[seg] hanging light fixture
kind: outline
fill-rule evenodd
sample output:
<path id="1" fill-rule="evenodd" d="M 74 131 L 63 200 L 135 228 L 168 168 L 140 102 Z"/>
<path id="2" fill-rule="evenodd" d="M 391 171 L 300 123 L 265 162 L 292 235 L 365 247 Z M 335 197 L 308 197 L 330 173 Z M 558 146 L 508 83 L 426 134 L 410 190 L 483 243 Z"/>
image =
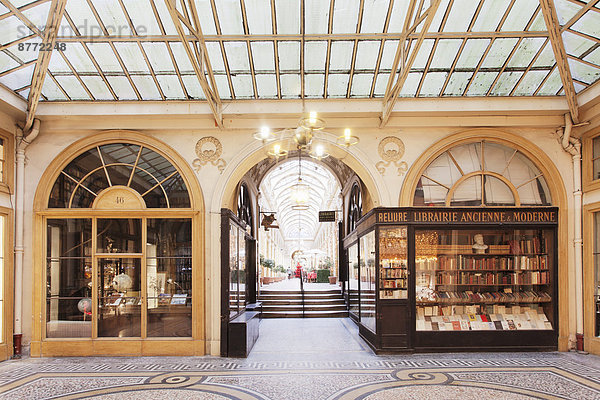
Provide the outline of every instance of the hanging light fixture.
<path id="1" fill-rule="evenodd" d="M 299 162 L 298 165 L 298 179 L 296 183 L 292 186 L 291 191 L 291 199 L 294 204 L 293 204 L 291 208 L 298 211 L 310 209 L 308 204 L 310 197 L 310 187 L 302 181 L 301 168 L 301 152 L 298 152 L 298 158 Z"/>
<path id="2" fill-rule="evenodd" d="M 289 151 L 282 149 L 281 143 L 275 143 L 272 148 L 267 151 L 268 156 L 273 158 L 278 159 L 287 155 Z"/>

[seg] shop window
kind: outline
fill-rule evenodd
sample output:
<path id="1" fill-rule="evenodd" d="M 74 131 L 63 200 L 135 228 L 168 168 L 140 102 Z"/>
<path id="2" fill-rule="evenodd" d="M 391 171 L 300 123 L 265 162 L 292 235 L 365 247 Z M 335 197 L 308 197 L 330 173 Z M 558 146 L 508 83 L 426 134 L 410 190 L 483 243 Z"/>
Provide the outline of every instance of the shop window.
<path id="1" fill-rule="evenodd" d="M 88 150 L 74 159 L 62 170 L 53 187 L 48 204 L 49 208 L 90 208 L 100 193 L 107 188 L 122 186 L 132 189 L 138 193 L 144 201 L 146 208 L 190 208 L 190 200 L 186 186 L 181 175 L 167 159 L 149 148 L 140 145 L 123 143 L 117 143 L 98 146 Z"/>
<path id="2" fill-rule="evenodd" d="M 349 280 L 349 311 L 354 317 L 358 319 L 359 315 L 359 273 L 358 250 L 358 244 L 356 243 L 349 248 L 348 249 L 348 256 Z"/>
<path id="3" fill-rule="evenodd" d="M 375 296 L 376 287 L 375 242 L 375 232 L 374 230 L 360 238 L 359 260 L 360 272 L 360 320 L 363 325 L 375 333 L 376 327 L 376 319 Z"/>
<path id="4" fill-rule="evenodd" d="M 413 205 L 418 206 L 542 206 L 551 205 L 550 192 L 545 178 L 540 170 L 520 151 L 502 144 L 484 141 L 455 146 L 436 157 L 423 172 L 418 182 L 414 197 Z"/>
<path id="5" fill-rule="evenodd" d="M 595 312 L 594 319 L 594 336 L 600 336 L 600 212 L 596 212 L 594 215 L 594 235 L 593 258 L 593 270 L 594 288 L 593 293 L 594 299 L 593 303 Z"/>
<path id="6" fill-rule="evenodd" d="M 600 135 L 592 139 L 592 180 L 596 180 L 600 179 Z"/>
<path id="7" fill-rule="evenodd" d="M 5 183 L 6 182 L 5 175 L 5 140 L 1 138 L 0 139 L 0 181 Z"/>
<path id="8" fill-rule="evenodd" d="M 237 215 L 239 219 L 243 221 L 249 226 L 251 230 L 250 234 L 253 236 L 253 230 L 254 228 L 253 219 L 250 193 L 246 185 L 242 184 L 240 187 L 238 194 L 237 209 Z"/>
<path id="9" fill-rule="evenodd" d="M 348 219 L 347 217 L 348 224 L 348 228 L 347 232 L 352 232 L 355 228 L 356 224 L 362 216 L 362 196 L 359 184 L 355 183 L 351 189 L 349 202 L 348 209 Z"/>

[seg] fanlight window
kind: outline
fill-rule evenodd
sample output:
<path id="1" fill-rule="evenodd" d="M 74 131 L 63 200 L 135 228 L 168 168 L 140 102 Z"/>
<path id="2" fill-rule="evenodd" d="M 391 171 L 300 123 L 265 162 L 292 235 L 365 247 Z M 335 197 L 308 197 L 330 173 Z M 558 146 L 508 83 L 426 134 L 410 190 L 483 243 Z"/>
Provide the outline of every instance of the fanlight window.
<path id="1" fill-rule="evenodd" d="M 348 209 L 348 233 L 354 230 L 358 221 L 359 221 L 362 216 L 362 198 L 361 191 L 359 185 L 355 183 L 351 190 Z"/>
<path id="2" fill-rule="evenodd" d="M 48 204 L 50 208 L 91 208 L 94 201 L 103 190 L 118 186 L 130 188 L 139 194 L 145 203 L 146 208 L 190 208 L 190 200 L 187 188 L 182 177 L 172 163 L 154 151 L 141 145 L 121 143 L 115 143 L 98 146 L 88 150 L 77 157 L 63 169 L 54 184 Z"/>
<path id="3" fill-rule="evenodd" d="M 414 206 L 542 206 L 551 205 L 550 192 L 545 177 L 529 158 L 519 151 L 502 144 L 484 141 L 455 146 L 441 154 L 425 169 L 418 182 L 413 201 Z"/>

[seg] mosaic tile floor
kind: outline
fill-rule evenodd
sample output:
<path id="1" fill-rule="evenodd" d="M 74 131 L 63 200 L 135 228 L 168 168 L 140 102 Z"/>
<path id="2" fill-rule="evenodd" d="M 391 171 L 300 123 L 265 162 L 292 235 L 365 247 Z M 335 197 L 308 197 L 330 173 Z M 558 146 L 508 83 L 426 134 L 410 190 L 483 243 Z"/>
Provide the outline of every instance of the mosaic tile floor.
<path id="1" fill-rule="evenodd" d="M 361 399 L 376 400 L 399 399 L 509 399 L 600 399 L 600 357 L 573 353 L 476 353 L 375 356 L 359 338 L 354 324 L 347 319 L 274 319 L 261 322 L 261 335 L 249 359 L 230 359 L 214 357 L 70 358 L 23 359 L 0 363 L 0 399 L 112 399 L 116 400 L 185 399 L 337 399 Z"/>

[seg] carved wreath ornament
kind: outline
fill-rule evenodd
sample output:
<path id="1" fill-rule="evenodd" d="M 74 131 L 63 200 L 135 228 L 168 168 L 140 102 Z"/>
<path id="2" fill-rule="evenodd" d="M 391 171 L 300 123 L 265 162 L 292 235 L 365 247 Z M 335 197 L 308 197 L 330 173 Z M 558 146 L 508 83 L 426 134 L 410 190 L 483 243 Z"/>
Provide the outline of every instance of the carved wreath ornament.
<path id="1" fill-rule="evenodd" d="M 216 166 L 221 174 L 225 168 L 226 164 L 225 160 L 220 157 L 222 153 L 222 145 L 218 139 L 212 136 L 206 136 L 197 141 L 195 148 L 195 151 L 198 158 L 193 160 L 192 164 L 196 172 L 198 172 L 202 166 L 210 162 L 211 164 Z"/>
<path id="2" fill-rule="evenodd" d="M 405 146 L 401 139 L 391 136 L 389 136 L 382 139 L 378 147 L 378 152 L 383 161 L 379 161 L 376 165 L 377 170 L 384 176 L 387 167 L 392 163 L 397 167 L 398 175 L 404 175 L 408 169 L 408 166 L 406 162 L 401 160 L 405 152 Z"/>

